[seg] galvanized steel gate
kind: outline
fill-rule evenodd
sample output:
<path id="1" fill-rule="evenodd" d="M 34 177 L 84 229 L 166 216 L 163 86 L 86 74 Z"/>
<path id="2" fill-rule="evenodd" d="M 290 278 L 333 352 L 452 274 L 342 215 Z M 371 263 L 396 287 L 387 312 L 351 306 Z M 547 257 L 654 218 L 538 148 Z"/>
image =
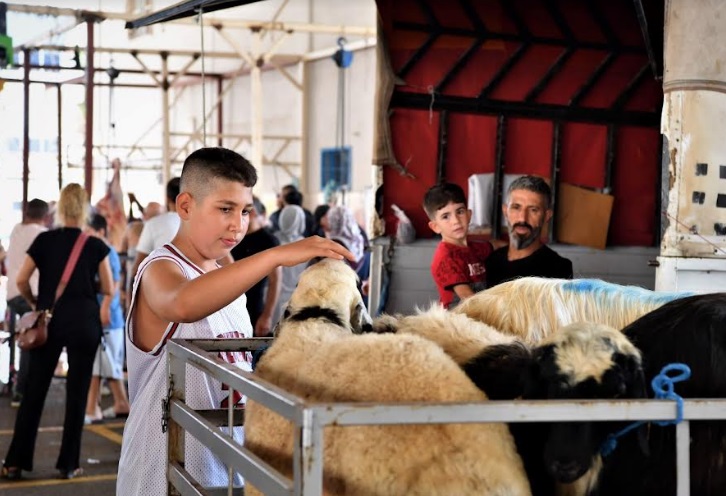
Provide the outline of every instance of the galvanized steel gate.
<path id="1" fill-rule="evenodd" d="M 249 373 L 240 370 L 216 357 L 216 352 L 258 349 L 267 339 L 256 338 L 235 340 L 171 340 L 168 344 L 170 397 L 168 407 L 169 448 L 168 471 L 170 495 L 240 494 L 232 488 L 202 488 L 184 468 L 184 430 L 203 442 L 233 470 L 242 474 L 244 478 L 268 495 L 318 496 L 322 494 L 323 476 L 323 428 L 332 424 L 339 426 L 393 424 L 511 422 L 639 420 L 672 420 L 676 418 L 676 405 L 674 401 L 652 400 L 599 401 L 493 401 L 480 403 L 446 404 L 400 404 L 338 403 L 312 405 Z M 185 371 L 187 364 L 213 377 L 284 417 L 295 425 L 293 480 L 285 477 L 222 431 L 219 426 L 241 425 L 243 418 L 237 410 L 218 410 L 196 411 L 185 405 Z M 726 399 L 713 400 L 684 400 L 683 421 L 676 426 L 677 460 L 677 496 L 690 496 L 689 444 L 691 420 L 726 420 Z"/>

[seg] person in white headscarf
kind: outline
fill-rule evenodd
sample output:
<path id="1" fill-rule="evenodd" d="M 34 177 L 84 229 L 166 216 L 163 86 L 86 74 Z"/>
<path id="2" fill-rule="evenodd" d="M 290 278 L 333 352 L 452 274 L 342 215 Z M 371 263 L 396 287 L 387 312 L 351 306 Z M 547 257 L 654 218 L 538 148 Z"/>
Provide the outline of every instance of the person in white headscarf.
<path id="1" fill-rule="evenodd" d="M 281 245 L 289 244 L 304 238 L 305 228 L 305 214 L 302 208 L 296 205 L 288 205 L 283 207 L 278 218 L 279 230 L 275 234 Z M 272 319 L 273 326 L 280 318 L 289 299 L 297 284 L 300 275 L 307 266 L 307 262 L 290 267 L 282 267 L 282 278 L 279 298 Z"/>
<path id="2" fill-rule="evenodd" d="M 351 266 L 357 271 L 363 260 L 365 253 L 365 240 L 352 212 L 348 207 L 342 206 L 332 206 L 325 216 L 325 225 L 327 237 L 344 245 L 356 258 L 356 264 Z"/>

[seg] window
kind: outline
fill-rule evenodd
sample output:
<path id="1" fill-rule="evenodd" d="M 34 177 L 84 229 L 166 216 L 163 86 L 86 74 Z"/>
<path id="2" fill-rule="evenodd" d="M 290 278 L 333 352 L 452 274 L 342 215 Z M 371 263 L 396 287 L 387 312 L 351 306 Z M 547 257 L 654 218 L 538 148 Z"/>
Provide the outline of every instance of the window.
<path id="1" fill-rule="evenodd" d="M 321 154 L 321 190 L 328 188 L 337 189 L 345 185 L 349 191 L 351 188 L 351 147 L 343 147 L 341 148 L 330 148 L 322 149 Z"/>

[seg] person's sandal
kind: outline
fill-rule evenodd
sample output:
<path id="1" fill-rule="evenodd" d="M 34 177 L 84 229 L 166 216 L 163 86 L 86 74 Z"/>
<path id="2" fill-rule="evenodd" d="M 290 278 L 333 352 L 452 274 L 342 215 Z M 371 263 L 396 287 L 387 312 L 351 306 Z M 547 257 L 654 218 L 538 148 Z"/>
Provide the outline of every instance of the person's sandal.
<path id="1" fill-rule="evenodd" d="M 0 478 L 13 481 L 16 480 L 20 480 L 22 477 L 22 470 L 18 467 L 9 467 L 3 466 L 0 472 Z"/>
<path id="2" fill-rule="evenodd" d="M 59 478 L 62 479 L 67 480 L 76 478 L 81 476 L 85 474 L 84 473 L 83 469 L 79 467 L 73 470 L 60 470 L 60 474 Z"/>

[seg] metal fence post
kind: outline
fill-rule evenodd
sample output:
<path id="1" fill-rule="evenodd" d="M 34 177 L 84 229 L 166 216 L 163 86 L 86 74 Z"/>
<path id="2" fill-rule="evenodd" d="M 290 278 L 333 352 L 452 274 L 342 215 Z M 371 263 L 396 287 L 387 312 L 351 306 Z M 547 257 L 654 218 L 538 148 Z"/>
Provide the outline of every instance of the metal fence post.
<path id="1" fill-rule="evenodd" d="M 171 350 L 168 353 L 168 364 L 169 368 L 167 378 L 167 386 L 168 396 L 164 400 L 164 411 L 168 440 L 168 457 L 169 465 L 175 462 L 184 468 L 185 460 L 185 456 L 184 429 L 171 418 L 170 405 L 173 398 L 185 403 L 185 377 L 186 365 L 184 360 L 177 356 L 176 357 Z M 169 480 L 168 487 L 168 492 L 170 496 L 175 496 L 181 494 Z"/>
<path id="2" fill-rule="evenodd" d="M 676 453 L 677 475 L 677 496 L 690 496 L 690 424 L 688 420 L 684 420 L 676 425 Z"/>

